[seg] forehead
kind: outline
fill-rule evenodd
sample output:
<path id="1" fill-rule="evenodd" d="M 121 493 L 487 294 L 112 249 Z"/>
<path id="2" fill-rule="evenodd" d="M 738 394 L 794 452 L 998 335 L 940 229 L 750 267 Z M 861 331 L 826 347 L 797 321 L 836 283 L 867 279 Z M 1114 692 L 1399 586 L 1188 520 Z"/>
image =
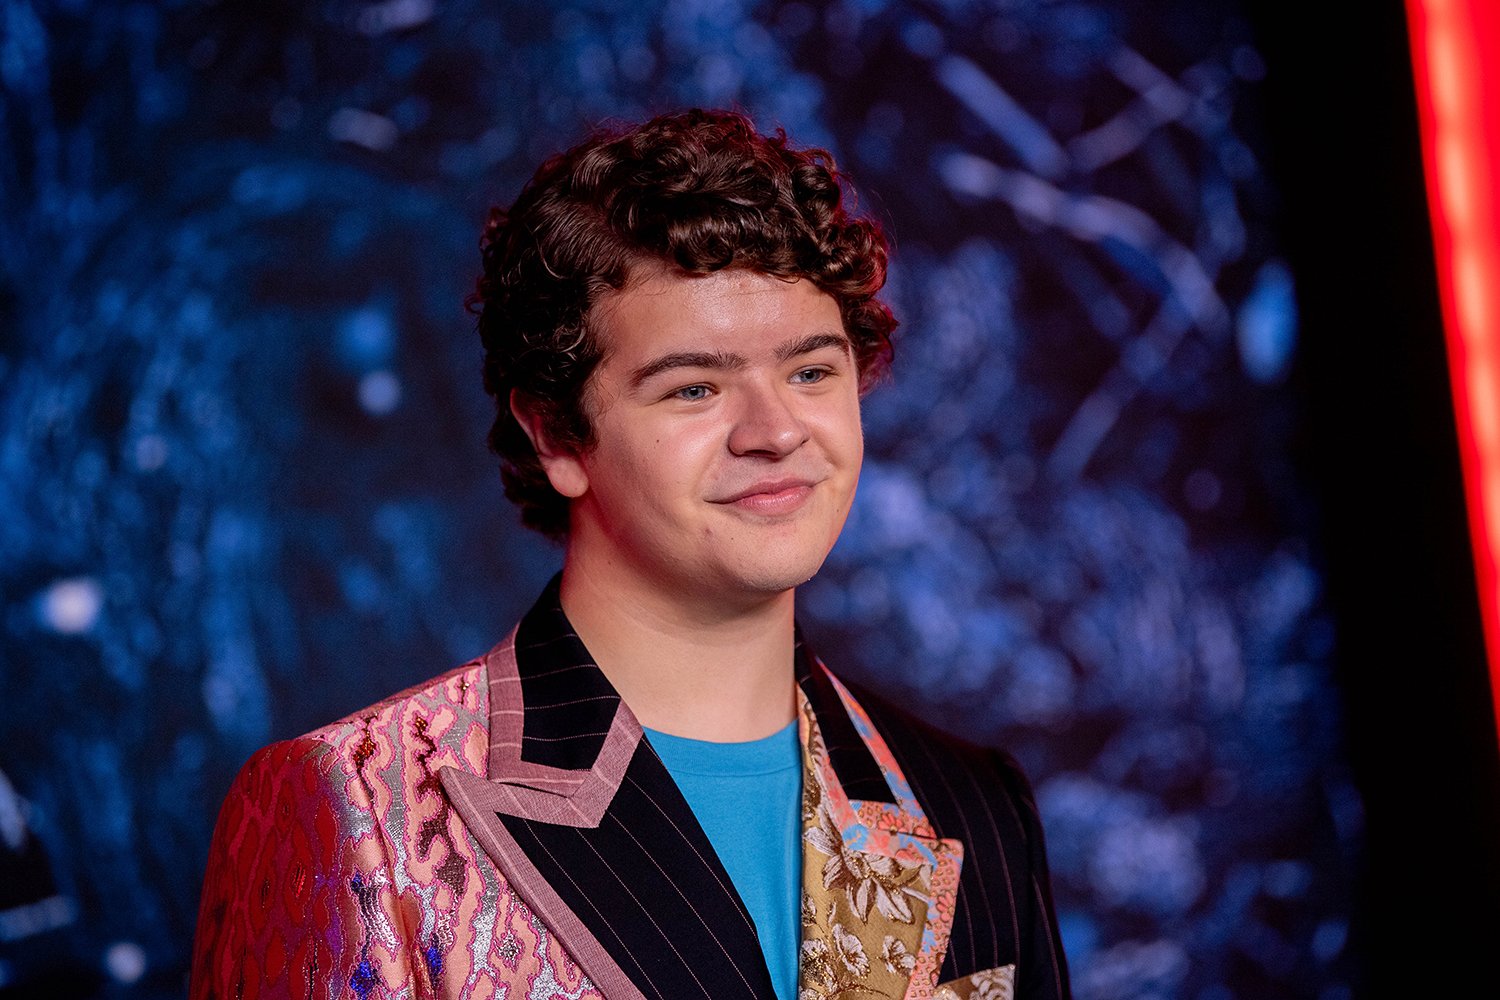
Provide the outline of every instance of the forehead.
<path id="1" fill-rule="evenodd" d="M 838 301 L 807 279 L 785 279 L 746 269 L 727 269 L 704 275 L 687 275 L 653 267 L 634 275 L 621 290 L 609 293 L 596 303 L 590 317 L 608 363 L 612 357 L 636 359 L 662 351 L 732 349 L 742 354 L 773 353 L 782 341 L 816 332 L 844 333 Z"/>

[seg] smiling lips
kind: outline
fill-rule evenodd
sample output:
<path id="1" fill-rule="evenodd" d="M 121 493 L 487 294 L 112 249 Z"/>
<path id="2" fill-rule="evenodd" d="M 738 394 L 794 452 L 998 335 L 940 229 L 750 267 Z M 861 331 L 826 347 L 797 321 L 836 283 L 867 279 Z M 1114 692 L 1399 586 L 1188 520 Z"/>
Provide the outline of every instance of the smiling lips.
<path id="1" fill-rule="evenodd" d="M 816 483 L 807 479 L 791 478 L 757 483 L 743 490 L 715 502 L 747 513 L 774 515 L 790 513 L 800 508 L 810 496 Z"/>

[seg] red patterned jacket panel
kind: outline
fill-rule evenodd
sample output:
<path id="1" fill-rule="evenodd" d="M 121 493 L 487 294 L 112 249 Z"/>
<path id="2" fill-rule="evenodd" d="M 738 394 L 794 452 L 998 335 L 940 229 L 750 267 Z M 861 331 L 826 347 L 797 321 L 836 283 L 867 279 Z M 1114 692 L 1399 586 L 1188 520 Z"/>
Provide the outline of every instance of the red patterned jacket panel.
<path id="1" fill-rule="evenodd" d="M 591 983 L 505 880 L 450 806 L 436 775 L 444 765 L 484 776 L 489 742 L 484 660 L 478 660 L 321 730 L 262 749 L 244 766 L 226 799 L 215 829 L 202 897 L 192 976 L 191 997 L 441 998 L 509 996 L 548 997 L 598 997 Z"/>

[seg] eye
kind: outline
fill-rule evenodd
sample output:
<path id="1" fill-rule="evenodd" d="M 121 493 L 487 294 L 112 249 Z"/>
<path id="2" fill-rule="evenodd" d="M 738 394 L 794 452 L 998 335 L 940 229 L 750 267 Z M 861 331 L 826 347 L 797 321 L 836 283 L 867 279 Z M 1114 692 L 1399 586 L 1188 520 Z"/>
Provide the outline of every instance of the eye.
<path id="1" fill-rule="evenodd" d="M 797 371 L 792 377 L 792 381 L 797 384 L 806 385 L 815 384 L 822 381 L 831 374 L 827 369 L 819 367 L 811 367 Z"/>
<path id="2" fill-rule="evenodd" d="M 688 401 L 698 401 L 708 397 L 710 390 L 708 386 L 700 384 L 695 384 L 680 388 L 671 393 L 671 398 L 680 399 Z"/>

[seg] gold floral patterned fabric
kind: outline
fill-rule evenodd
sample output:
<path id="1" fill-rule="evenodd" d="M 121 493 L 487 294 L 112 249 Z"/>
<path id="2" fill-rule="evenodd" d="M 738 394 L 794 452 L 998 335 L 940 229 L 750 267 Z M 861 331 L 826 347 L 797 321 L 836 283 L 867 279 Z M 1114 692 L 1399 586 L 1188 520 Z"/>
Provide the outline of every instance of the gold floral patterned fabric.
<path id="1" fill-rule="evenodd" d="M 935 995 L 936 1000 L 1012 1000 L 1014 993 L 1015 965 L 1011 964 L 977 973 L 940 985 Z"/>
<path id="2" fill-rule="evenodd" d="M 897 796 L 897 804 L 850 802 L 837 780 L 810 704 L 803 700 L 801 718 L 804 755 L 802 941 L 799 974 L 799 1000 L 845 1000 L 874 997 L 921 999 L 932 997 L 950 926 L 963 848 L 958 842 L 936 838 L 895 767 L 893 758 L 844 688 L 837 688 L 860 729 Z"/>

